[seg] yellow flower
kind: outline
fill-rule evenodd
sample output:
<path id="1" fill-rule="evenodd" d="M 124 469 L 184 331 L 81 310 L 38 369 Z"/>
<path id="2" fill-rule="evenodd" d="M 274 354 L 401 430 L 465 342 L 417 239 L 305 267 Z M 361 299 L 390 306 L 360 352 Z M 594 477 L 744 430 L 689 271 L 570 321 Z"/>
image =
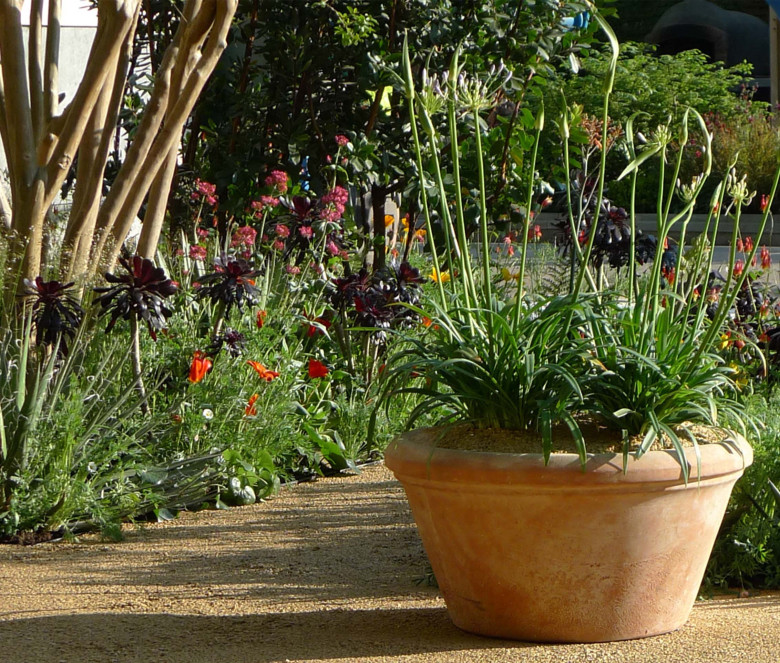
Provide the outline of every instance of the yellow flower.
<path id="1" fill-rule="evenodd" d="M 443 283 L 449 282 L 451 278 L 449 271 L 444 271 L 439 274 L 435 268 L 434 268 L 430 274 L 429 273 L 429 278 L 433 281 L 437 283 L 440 281 Z"/>
<path id="2" fill-rule="evenodd" d="M 728 348 L 731 343 L 731 335 L 728 331 L 720 336 L 720 341 L 717 347 L 721 350 Z"/>
<path id="3" fill-rule="evenodd" d="M 735 362 L 730 362 L 729 367 L 733 373 L 733 378 L 736 385 L 739 390 L 741 390 L 748 385 L 749 381 L 747 374 L 744 370 L 742 370 L 741 366 Z"/>
<path id="4" fill-rule="evenodd" d="M 395 218 L 393 215 L 385 215 L 384 218 L 384 223 L 386 228 L 394 224 Z"/>
<path id="5" fill-rule="evenodd" d="M 519 278 L 519 273 L 515 273 L 511 272 L 508 268 L 505 267 L 501 269 L 501 276 L 503 281 L 518 280 Z"/>

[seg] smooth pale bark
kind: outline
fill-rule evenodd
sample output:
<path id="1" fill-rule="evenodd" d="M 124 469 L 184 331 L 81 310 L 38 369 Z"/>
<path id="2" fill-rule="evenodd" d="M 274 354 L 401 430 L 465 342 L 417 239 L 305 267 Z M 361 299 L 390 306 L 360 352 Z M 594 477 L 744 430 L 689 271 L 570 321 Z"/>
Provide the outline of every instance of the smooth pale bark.
<path id="1" fill-rule="evenodd" d="M 48 123 L 56 115 L 59 105 L 59 55 L 61 28 L 61 0 L 49 0 L 49 9 L 44 62 L 44 121 Z"/>
<path id="2" fill-rule="evenodd" d="M 11 207 L 1 184 L 0 187 L 0 227 L 9 232 L 11 228 Z"/>
<path id="3" fill-rule="evenodd" d="M 79 150 L 79 160 L 77 170 L 77 186 L 74 192 L 73 203 L 64 240 L 65 253 L 63 263 L 66 281 L 77 280 L 86 272 L 102 194 L 105 169 L 123 97 L 132 50 L 133 36 L 131 32 L 127 37 L 120 61 L 109 73 L 109 80 L 113 80 L 113 87 L 104 86 L 89 122 Z"/>
<path id="4" fill-rule="evenodd" d="M 164 126 L 154 139 L 152 149 L 145 159 L 134 187 L 126 198 L 111 230 L 111 241 L 98 246 L 92 264 L 110 266 L 116 261 L 123 241 L 129 231 L 135 217 L 164 160 L 160 158 L 180 143 L 185 123 L 208 78 L 212 72 L 227 44 L 227 36 L 238 0 L 213 0 L 202 2 L 202 8 L 193 21 L 193 35 L 200 34 L 199 19 L 205 22 L 207 14 L 216 5 L 207 40 L 200 57 L 187 77 L 178 96 L 172 100 L 170 112 L 166 113 Z M 185 58 L 196 54 L 182 52 Z"/>
<path id="5" fill-rule="evenodd" d="M 238 0 L 187 0 L 182 10 L 182 22 L 156 73 L 153 91 L 120 171 L 106 199 L 100 204 L 104 171 L 116 127 L 141 0 L 99 0 L 98 25 L 83 78 L 70 104 L 58 115 L 58 68 L 61 0 L 51 0 L 45 45 L 41 25 L 42 0 L 33 0 L 28 58 L 25 62 L 21 15 L 22 0 L 0 0 L 0 134 L 6 153 L 11 182 L 11 238 L 12 266 L 21 278 L 35 278 L 44 266 L 41 261 L 45 217 L 78 153 L 79 157 L 73 212 L 66 229 L 64 264 L 69 279 L 87 276 L 100 265 L 111 266 L 144 199 L 150 196 L 142 237 L 144 254 L 152 256 L 158 241 L 184 126 L 201 90 L 225 48 L 228 32 Z M 0 199 L 0 217 L 9 210 L 8 202 Z"/>

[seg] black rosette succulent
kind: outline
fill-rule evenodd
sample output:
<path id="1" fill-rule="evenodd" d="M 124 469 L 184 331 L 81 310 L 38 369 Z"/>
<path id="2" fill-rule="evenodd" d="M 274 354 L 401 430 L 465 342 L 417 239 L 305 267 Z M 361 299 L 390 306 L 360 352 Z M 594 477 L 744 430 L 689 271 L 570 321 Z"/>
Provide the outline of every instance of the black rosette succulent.
<path id="1" fill-rule="evenodd" d="M 151 260 L 137 255 L 120 257 L 119 262 L 126 272 L 119 274 L 105 273 L 105 279 L 111 285 L 104 287 L 98 287 L 93 290 L 100 295 L 95 301 L 102 307 L 101 315 L 110 314 L 111 318 L 105 332 L 109 332 L 120 318 L 127 320 L 142 320 L 146 325 L 152 339 L 157 340 L 157 331 L 165 327 L 165 321 L 173 312 L 164 305 L 164 299 L 174 294 L 177 290 L 176 284 L 166 276 L 165 272 L 161 267 L 157 267 Z"/>
<path id="2" fill-rule="evenodd" d="M 260 271 L 255 269 L 244 259 L 223 255 L 214 261 L 214 271 L 199 278 L 201 285 L 198 291 L 198 298 L 209 298 L 223 309 L 222 317 L 227 318 L 234 306 L 243 311 L 244 303 L 256 303 L 259 291 L 255 284 L 255 277 L 260 276 Z"/>
<path id="3" fill-rule="evenodd" d="M 246 339 L 243 334 L 230 328 L 226 328 L 224 332 L 214 336 L 207 350 L 208 355 L 215 356 L 224 349 L 230 356 L 235 357 L 240 356 L 244 351 L 246 347 Z"/>
<path id="4" fill-rule="evenodd" d="M 399 264 L 392 264 L 370 275 L 365 269 L 357 273 L 334 280 L 334 289 L 331 295 L 331 302 L 344 318 L 349 318 L 356 326 L 385 330 L 416 318 L 415 314 L 407 305 L 415 306 L 419 304 L 419 290 L 422 279 L 418 270 L 406 262 Z"/>
<path id="5" fill-rule="evenodd" d="M 25 290 L 24 295 L 32 299 L 32 310 L 36 333 L 36 345 L 54 346 L 59 340 L 59 353 L 65 357 L 68 352 L 68 342 L 73 339 L 84 315 L 84 311 L 76 300 L 67 292 L 75 283 L 62 283 L 55 280 L 45 281 L 39 276 L 33 281 L 24 279 Z"/>
<path id="6" fill-rule="evenodd" d="M 575 238 L 567 215 L 556 223 L 561 232 L 560 243 L 566 256 L 572 251 L 572 242 L 576 241 L 583 245 L 588 241 L 591 232 L 595 232 L 591 260 L 596 269 L 605 264 L 618 269 L 629 264 L 631 249 L 631 229 L 629 213 L 623 208 L 615 205 L 605 196 L 601 201 L 596 225 L 593 229 L 597 206 L 597 200 L 594 179 L 583 180 L 582 173 L 575 173 L 572 182 L 572 193 L 585 201 L 581 216 L 581 222 Z M 657 254 L 657 239 L 652 235 L 647 235 L 637 228 L 634 245 L 634 260 L 639 266 L 653 261 Z M 672 268 L 668 266 L 676 263 L 676 247 L 665 247 L 661 258 L 667 266 L 665 273 L 672 279 Z"/>

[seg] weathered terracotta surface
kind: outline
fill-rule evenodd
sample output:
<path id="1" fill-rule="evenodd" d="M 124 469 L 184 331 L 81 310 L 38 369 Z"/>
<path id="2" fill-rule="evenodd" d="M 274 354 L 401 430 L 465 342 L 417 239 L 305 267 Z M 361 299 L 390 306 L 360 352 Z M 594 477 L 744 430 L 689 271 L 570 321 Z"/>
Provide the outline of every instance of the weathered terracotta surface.
<path id="1" fill-rule="evenodd" d="M 636 638 L 664 633 L 682 627 L 690 613 L 734 483 L 752 461 L 752 449 L 740 435 L 720 444 L 701 445 L 701 477 L 697 480 L 697 464 L 694 448 L 687 450 L 691 477 L 686 487 L 678 461 L 672 452 L 652 451 L 638 461 L 631 457 L 625 474 L 621 454 L 591 455 L 584 473 L 575 454 L 553 455 L 545 468 L 541 454 L 497 454 L 436 448 L 436 432 L 429 429 L 404 434 L 388 447 L 384 460 L 405 488 L 420 534 L 453 622 L 462 629 L 480 634 L 528 641 L 593 642 Z"/>

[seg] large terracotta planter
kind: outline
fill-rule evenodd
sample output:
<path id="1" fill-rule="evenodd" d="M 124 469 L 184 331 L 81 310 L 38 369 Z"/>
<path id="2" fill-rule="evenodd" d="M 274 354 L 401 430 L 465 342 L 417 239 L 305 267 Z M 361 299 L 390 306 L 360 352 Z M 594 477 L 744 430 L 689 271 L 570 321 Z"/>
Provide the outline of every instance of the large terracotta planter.
<path id="1" fill-rule="evenodd" d="M 453 622 L 462 629 L 484 635 L 531 641 L 564 642 L 593 642 L 629 639 L 665 633 L 683 626 L 692 609 L 733 485 L 752 461 L 752 449 L 740 435 L 722 443 L 701 445 L 701 473 L 698 481 L 694 449 L 687 450 L 691 477 L 686 487 L 674 453 L 654 450 L 638 460 L 631 457 L 625 474 L 621 455 L 605 454 L 590 456 L 584 473 L 575 454 L 555 454 L 546 467 L 540 454 L 514 454 L 461 451 L 437 447 L 437 429 L 424 429 L 402 435 L 388 447 L 384 460 L 405 488 L 417 526 Z"/>

